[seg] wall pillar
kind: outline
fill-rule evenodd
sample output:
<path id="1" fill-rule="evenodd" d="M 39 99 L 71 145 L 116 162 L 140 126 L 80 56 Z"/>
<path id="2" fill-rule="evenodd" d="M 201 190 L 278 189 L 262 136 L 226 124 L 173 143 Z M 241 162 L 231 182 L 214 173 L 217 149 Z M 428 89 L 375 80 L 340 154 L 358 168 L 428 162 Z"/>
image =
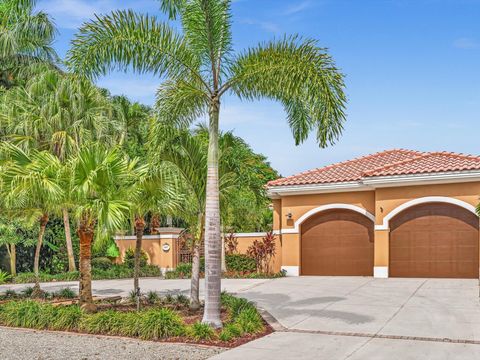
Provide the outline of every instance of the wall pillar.
<path id="1" fill-rule="evenodd" d="M 374 237 L 374 278 L 389 278 L 389 272 L 388 268 L 389 264 L 389 237 L 390 233 L 389 229 L 384 229 L 380 230 L 375 230 Z"/>
<path id="2" fill-rule="evenodd" d="M 300 276 L 300 234 L 296 233 L 288 233 L 286 234 L 282 234 L 282 250 L 281 248 L 282 264 L 281 269 L 286 271 L 287 276 Z"/>

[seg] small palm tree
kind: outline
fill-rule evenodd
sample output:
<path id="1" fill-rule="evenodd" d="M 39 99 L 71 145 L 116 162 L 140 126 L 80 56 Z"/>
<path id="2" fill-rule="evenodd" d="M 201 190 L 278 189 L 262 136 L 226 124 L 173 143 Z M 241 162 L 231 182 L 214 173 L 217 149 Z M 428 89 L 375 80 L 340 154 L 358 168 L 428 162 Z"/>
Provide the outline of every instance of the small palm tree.
<path id="1" fill-rule="evenodd" d="M 209 142 L 206 193 L 205 228 L 206 292 L 203 322 L 220 328 L 221 257 L 222 245 L 220 230 L 219 180 L 218 165 L 218 142 L 221 98 L 228 94 L 249 100 L 264 98 L 276 100 L 283 104 L 296 144 L 302 143 L 313 130 L 319 144 L 324 147 L 333 142 L 340 136 L 344 119 L 344 107 L 345 101 L 343 76 L 337 69 L 334 62 L 325 49 L 319 47 L 317 41 L 296 36 L 287 36 L 281 39 L 261 44 L 238 54 L 234 54 L 232 42 L 230 0 L 161 0 L 161 6 L 169 15 L 171 19 L 179 19 L 183 33 L 178 33 L 172 25 L 160 22 L 154 17 L 129 11 L 115 11 L 84 24 L 74 40 L 68 59 L 71 68 L 80 73 L 97 76 L 116 68 L 127 70 L 131 66 L 138 72 L 150 71 L 166 79 L 157 92 L 157 111 L 160 119 L 179 125 L 187 125 L 206 113 L 209 118 Z"/>
<path id="2" fill-rule="evenodd" d="M 13 210 L 22 210 L 26 213 L 38 213 L 39 230 L 34 259 L 35 288 L 34 295 L 40 294 L 39 275 L 39 268 L 40 252 L 47 223 L 48 223 L 50 213 L 58 209 L 58 204 L 64 195 L 61 185 L 60 176 L 62 167 L 60 161 L 50 153 L 46 151 L 38 151 L 34 150 L 27 152 L 12 144 L 4 143 L 2 146 L 3 163 L 1 176 L 3 185 L 2 190 L 2 194 L 6 207 Z"/>
<path id="3" fill-rule="evenodd" d="M 136 239 L 134 258 L 134 290 L 136 294 L 137 302 L 137 309 L 139 309 L 140 291 L 139 283 L 140 267 L 140 261 L 143 237 L 146 223 L 145 218 L 149 213 L 152 214 L 164 213 L 169 214 L 178 211 L 181 203 L 181 195 L 178 190 L 178 185 L 173 173 L 165 164 L 159 163 L 151 163 L 132 167 L 131 177 L 135 180 L 130 186 L 129 192 L 131 207 L 131 212 L 134 224 Z"/>
<path id="4" fill-rule="evenodd" d="M 149 147 L 151 152 L 150 156 L 153 161 L 159 162 L 163 161 L 172 164 L 179 181 L 179 191 L 182 195 L 183 203 L 176 214 L 185 221 L 187 226 L 184 236 L 192 250 L 192 273 L 190 295 L 190 308 L 195 311 L 200 307 L 199 292 L 200 266 L 200 247 L 204 241 L 205 227 L 206 187 L 207 181 L 205 174 L 207 167 L 208 131 L 205 135 L 204 127 L 200 126 L 192 133 L 187 130 L 175 130 L 160 123 L 155 125 L 151 128 Z M 220 177 L 219 186 L 221 198 L 227 200 L 231 192 L 237 184 L 237 167 L 222 156 L 227 150 L 230 145 L 231 133 L 220 134 Z"/>
<path id="5" fill-rule="evenodd" d="M 80 280 L 79 287 L 80 305 L 88 311 L 94 310 L 91 283 L 92 279 L 91 272 L 91 247 L 95 237 L 104 236 L 123 228 L 129 215 L 131 204 L 128 200 L 128 188 L 132 181 L 131 173 L 135 164 L 130 163 L 124 154 L 117 149 L 109 149 L 98 143 L 82 147 L 76 157 L 70 164 L 70 178 L 72 182 L 72 197 L 75 202 L 74 215 L 78 222 L 77 231 L 80 242 Z"/>
<path id="6" fill-rule="evenodd" d="M 0 86 L 10 87 L 15 81 L 15 76 L 21 71 L 26 69 L 32 64 L 43 62 L 56 62 L 58 58 L 52 46 L 55 34 L 55 28 L 51 20 L 46 13 L 40 11 L 34 12 L 36 0 L 3 0 L 0 4 Z"/>

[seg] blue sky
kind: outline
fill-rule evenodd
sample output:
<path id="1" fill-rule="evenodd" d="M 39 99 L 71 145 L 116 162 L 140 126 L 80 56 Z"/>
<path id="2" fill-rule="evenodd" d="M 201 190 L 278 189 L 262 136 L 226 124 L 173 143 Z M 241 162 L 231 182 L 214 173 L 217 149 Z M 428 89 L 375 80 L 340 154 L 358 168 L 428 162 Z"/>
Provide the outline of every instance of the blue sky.
<path id="1" fill-rule="evenodd" d="M 253 102 L 242 102 L 234 98 L 225 98 L 222 105 L 221 128 L 231 130 L 241 136 L 258 152 L 265 154 L 273 165 L 283 176 L 377 151 L 393 148 L 406 148 L 425 151 L 440 150 L 479 154 L 480 108 L 480 0 L 238 0 L 233 2 L 233 27 L 235 48 L 239 50 L 282 35 L 296 33 L 319 40 L 321 45 L 328 48 L 346 77 L 348 101 L 345 131 L 337 144 L 326 149 L 320 149 L 312 139 L 299 146 L 295 146 L 281 105 L 269 101 Z M 107 0 L 39 0 L 38 7 L 50 13 L 55 20 L 60 32 L 55 45 L 60 55 L 64 55 L 78 26 L 96 13 L 105 13 L 117 8 L 130 8 L 164 17 L 158 10 L 158 2 L 154 0 L 121 1 Z M 155 90 L 162 80 L 148 75 L 114 73 L 98 80 L 98 84 L 109 89 L 114 94 L 126 94 L 129 98 L 148 104 L 153 104 Z"/>

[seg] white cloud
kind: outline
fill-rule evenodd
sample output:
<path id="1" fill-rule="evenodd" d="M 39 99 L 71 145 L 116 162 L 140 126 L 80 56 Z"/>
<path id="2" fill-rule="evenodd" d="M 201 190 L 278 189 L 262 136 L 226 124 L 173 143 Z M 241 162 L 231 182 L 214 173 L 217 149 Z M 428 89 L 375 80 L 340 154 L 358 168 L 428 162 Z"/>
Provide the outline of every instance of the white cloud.
<path id="1" fill-rule="evenodd" d="M 472 49 L 480 47 L 480 43 L 474 39 L 465 37 L 463 38 L 459 38 L 454 41 L 453 44 L 454 47 L 462 49 Z"/>
<path id="2" fill-rule="evenodd" d="M 94 14 L 100 14 L 108 12 L 115 8 L 115 2 L 112 0 L 103 0 L 91 2 L 88 2 L 84 0 L 43 0 L 38 3 L 38 8 L 42 9 L 53 17 L 57 26 L 61 28 L 76 29 L 84 22 L 93 18 Z"/>
<path id="3" fill-rule="evenodd" d="M 292 15 L 303 11 L 307 9 L 311 6 L 311 2 L 309 1 L 301 1 L 303 2 L 296 3 L 292 5 L 291 5 L 284 11 L 284 15 Z"/>
<path id="4" fill-rule="evenodd" d="M 266 21 L 262 21 L 249 19 L 245 19 L 241 22 L 245 24 L 257 26 L 268 32 L 273 33 L 278 33 L 281 31 L 279 26 L 275 23 Z"/>

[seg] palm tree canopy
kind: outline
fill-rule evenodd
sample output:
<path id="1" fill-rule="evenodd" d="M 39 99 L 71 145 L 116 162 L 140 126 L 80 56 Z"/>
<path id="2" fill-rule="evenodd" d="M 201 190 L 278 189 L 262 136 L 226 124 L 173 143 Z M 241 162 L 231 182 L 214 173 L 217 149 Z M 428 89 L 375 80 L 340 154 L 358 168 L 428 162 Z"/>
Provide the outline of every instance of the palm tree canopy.
<path id="1" fill-rule="evenodd" d="M 1 84 L 8 85 L 12 82 L 12 73 L 19 68 L 26 66 L 39 61 L 52 62 L 56 62 L 58 58 L 52 46 L 56 31 L 53 23 L 46 13 L 40 11 L 36 12 L 34 10 L 36 4 L 36 0 L 3 0 L 0 5 L 0 66 Z"/>
<path id="2" fill-rule="evenodd" d="M 87 79 L 58 72 L 54 70 L 45 70 L 32 78 L 23 86 L 18 86 L 0 95 L 3 99 L 0 103 L 0 118 L 2 126 L 3 138 L 24 148 L 32 148 L 49 151 L 63 161 L 78 151 L 82 143 L 96 140 L 108 143 L 115 143 L 121 133 L 121 124 L 112 117 L 113 110 L 112 105 L 107 97 Z"/>
<path id="3" fill-rule="evenodd" d="M 13 144 L 3 143 L 1 151 L 2 159 L 1 171 L 2 189 L 2 196 L 6 207 L 13 210 L 20 209 L 31 212 L 38 211 L 45 213 L 56 209 L 58 204 L 64 195 L 64 191 L 61 185 L 61 179 L 62 167 L 60 161 L 50 153 L 46 151 L 36 151 L 38 150 L 25 151 Z"/>
<path id="4" fill-rule="evenodd" d="M 76 206 L 73 213 L 79 221 L 85 225 L 94 228 L 95 226 L 107 232 L 122 229 L 128 217 L 131 205 L 128 200 L 128 192 L 133 180 L 137 174 L 134 170 L 136 166 L 135 162 L 129 160 L 119 149 L 106 147 L 97 143 L 82 147 L 77 156 L 70 163 L 71 170 L 72 192 Z"/>
<path id="5" fill-rule="evenodd" d="M 108 15 L 103 15 L 83 25 L 73 42 L 73 46 L 67 58 L 71 68 L 80 73 L 95 77 L 104 74 L 113 69 L 127 70 L 131 67 L 138 72 L 151 72 L 167 79 L 158 89 L 156 108 L 159 118 L 182 125 L 189 125 L 200 116 L 207 113 L 212 101 L 216 101 L 227 92 L 248 100 L 264 98 L 277 100 L 284 105 L 296 144 L 303 142 L 312 131 L 316 132 L 316 138 L 320 146 L 327 146 L 340 136 L 345 117 L 344 112 L 345 98 L 343 77 L 324 48 L 319 47 L 318 41 L 294 35 L 264 43 L 238 54 L 233 53 L 232 45 L 230 0 L 163 0 L 161 6 L 171 17 L 181 19 L 182 34 L 167 23 L 160 22 L 154 17 L 129 11 L 115 11 Z"/>

